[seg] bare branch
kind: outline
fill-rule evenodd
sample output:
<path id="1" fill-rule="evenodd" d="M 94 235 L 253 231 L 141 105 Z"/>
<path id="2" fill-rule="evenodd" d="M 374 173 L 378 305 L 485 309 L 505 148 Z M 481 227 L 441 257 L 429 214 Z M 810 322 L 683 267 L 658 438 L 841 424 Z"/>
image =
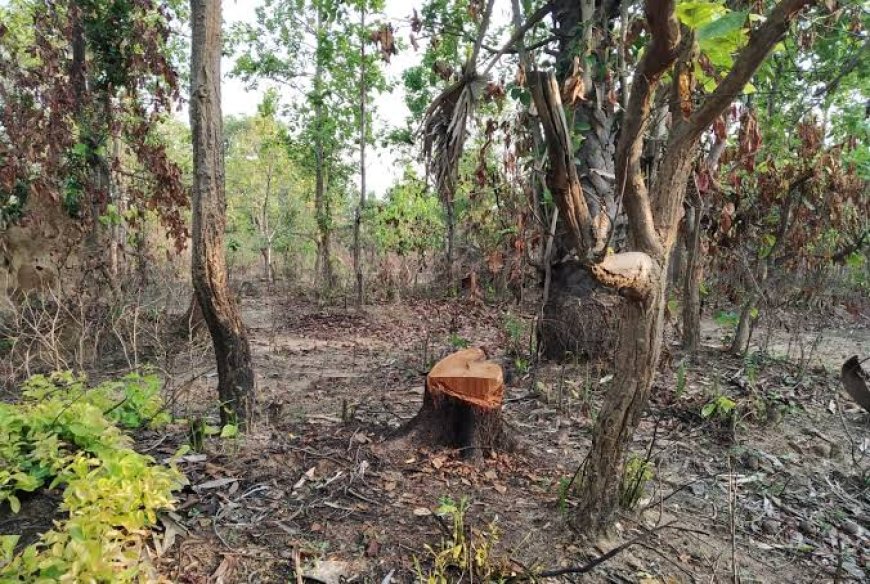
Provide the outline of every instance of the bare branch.
<path id="1" fill-rule="evenodd" d="M 635 76 L 616 153 L 616 185 L 625 184 L 623 199 L 635 245 L 642 251 L 659 258 L 665 253 L 656 233 L 646 183 L 642 175 L 640 162 L 645 129 L 648 124 L 652 91 L 662 74 L 675 63 L 680 37 L 679 24 L 674 14 L 675 0 L 647 0 L 645 7 L 645 14 L 652 37 L 651 43 L 638 66 Z"/>
<path id="2" fill-rule="evenodd" d="M 524 37 L 525 33 L 527 32 L 537 24 L 552 11 L 552 7 L 551 2 L 547 2 L 527 19 L 526 23 L 517 28 L 505 45 L 495 54 L 484 68 L 482 75 L 487 75 L 502 56 Z"/>

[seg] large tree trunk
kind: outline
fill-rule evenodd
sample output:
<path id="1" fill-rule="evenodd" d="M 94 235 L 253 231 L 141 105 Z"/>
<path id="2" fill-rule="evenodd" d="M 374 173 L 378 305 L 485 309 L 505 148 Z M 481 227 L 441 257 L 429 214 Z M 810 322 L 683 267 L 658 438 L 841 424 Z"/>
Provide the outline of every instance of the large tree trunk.
<path id="1" fill-rule="evenodd" d="M 548 359 L 559 360 L 567 358 L 593 361 L 612 360 L 616 342 L 616 333 L 622 313 L 624 299 L 609 288 L 599 283 L 580 262 L 572 261 L 553 265 L 549 294 L 543 308 L 542 318 L 538 329 L 541 354 Z"/>
<path id="2" fill-rule="evenodd" d="M 790 21 L 810 0 L 782 0 L 750 35 L 749 43 L 739 53 L 730 72 L 702 102 L 689 113 L 681 112 L 682 96 L 693 93 L 691 70 L 698 50 L 691 35 L 681 39 L 680 25 L 675 15 L 675 0 L 647 0 L 644 12 L 652 39 L 636 68 L 616 154 L 617 184 L 625 183 L 624 204 L 630 227 L 633 252 L 619 254 L 612 260 L 606 257 L 591 267 L 599 280 L 621 287 L 629 300 L 621 329 L 614 383 L 607 394 L 593 434 L 592 446 L 583 476 L 581 501 L 573 524 L 582 533 L 598 532 L 608 527 L 616 508 L 619 482 L 623 476 L 625 453 L 647 403 L 661 348 L 667 266 L 676 235 L 688 178 L 701 135 L 728 106 L 744 87 L 769 52 L 788 30 Z M 650 111 L 651 94 L 663 74 L 670 70 L 674 81 L 670 97 L 672 126 L 665 154 L 650 191 L 641 171 L 641 152 Z"/>
<path id="3" fill-rule="evenodd" d="M 553 273 L 551 286 L 545 300 L 538 332 L 544 355 L 552 359 L 577 358 L 598 358 L 609 355 L 614 344 L 620 311 L 615 309 L 622 301 L 614 291 L 601 285 L 589 284 L 589 273 L 580 262 L 564 262 L 550 267 Z M 604 228 L 616 218 L 607 215 L 607 211 L 615 209 L 614 166 L 616 139 L 615 108 L 599 97 L 608 94 L 604 79 L 594 79 L 586 66 L 582 74 L 585 90 L 584 101 L 564 106 L 570 110 L 569 123 L 573 121 L 574 133 L 583 139 L 573 156 L 580 185 L 591 216 L 596 218 L 596 225 Z M 572 72 L 572 56 L 577 50 L 577 30 L 584 30 L 581 42 L 584 52 L 605 59 L 612 57 L 613 44 L 609 34 L 592 35 L 593 27 L 601 24 L 602 30 L 610 32 L 610 22 L 616 15 L 596 12 L 592 1 L 557 0 L 553 10 L 559 41 L 557 68 L 560 87 Z M 554 253 L 544 261 L 560 262 L 572 249 L 571 230 L 565 226 L 566 214 L 561 213 L 555 234 Z"/>
<path id="4" fill-rule="evenodd" d="M 573 523 L 581 530 L 601 531 L 609 526 L 613 513 L 617 507 L 623 471 L 623 456 L 629 445 L 635 429 L 646 406 L 661 351 L 666 283 L 666 266 L 660 266 L 651 276 L 655 283 L 655 289 L 647 302 L 627 302 L 619 329 L 619 341 L 615 359 L 615 383 L 608 392 L 596 422 L 592 447 L 587 460 L 581 485 L 583 496 Z"/>
<path id="5" fill-rule="evenodd" d="M 192 132 L 194 173 L 192 200 L 192 278 L 195 292 L 213 341 L 218 371 L 218 393 L 221 404 L 220 413 L 222 423 L 236 423 L 245 428 L 251 417 L 254 398 L 254 376 L 247 333 L 234 298 L 228 287 L 224 242 L 226 200 L 225 195 L 220 78 L 221 38 L 221 0 L 191 0 L 192 47 L 191 64 L 190 118 Z"/>

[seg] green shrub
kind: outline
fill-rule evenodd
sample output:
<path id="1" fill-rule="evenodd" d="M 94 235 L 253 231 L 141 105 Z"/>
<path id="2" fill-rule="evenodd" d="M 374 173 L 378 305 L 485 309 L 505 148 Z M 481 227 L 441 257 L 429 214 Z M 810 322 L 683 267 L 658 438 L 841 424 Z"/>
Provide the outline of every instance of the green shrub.
<path id="1" fill-rule="evenodd" d="M 140 549 L 148 528 L 156 524 L 158 511 L 173 508 L 172 491 L 183 485 L 184 477 L 176 468 L 157 465 L 152 458 L 138 453 L 131 448 L 132 441 L 117 425 L 129 428 L 158 423 L 162 418 L 158 379 L 153 376 L 132 375 L 89 389 L 84 378 L 67 372 L 48 376 L 35 376 L 24 384 L 21 403 L 0 405 L 0 505 L 7 503 L 15 514 L 20 510 L 20 493 L 33 492 L 43 487 L 64 489 L 60 510 L 67 516 L 54 522 L 54 528 L 42 534 L 37 542 L 15 554 L 18 535 L 0 535 L 0 583 L 25 582 L 131 582 L 137 580 Z"/>

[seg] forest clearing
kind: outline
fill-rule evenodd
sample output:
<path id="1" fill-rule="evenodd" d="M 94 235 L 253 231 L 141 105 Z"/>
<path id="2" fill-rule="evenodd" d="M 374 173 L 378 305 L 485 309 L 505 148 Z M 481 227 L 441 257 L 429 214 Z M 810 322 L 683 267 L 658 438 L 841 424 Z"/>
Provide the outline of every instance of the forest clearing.
<path id="1" fill-rule="evenodd" d="M 217 0 L 10 0 L 0 3 L 0 582 L 371 583 L 548 582 L 862 582 L 870 579 L 870 49 L 867 6 L 858 1 L 605 0 L 264 0 L 236 3 Z"/>

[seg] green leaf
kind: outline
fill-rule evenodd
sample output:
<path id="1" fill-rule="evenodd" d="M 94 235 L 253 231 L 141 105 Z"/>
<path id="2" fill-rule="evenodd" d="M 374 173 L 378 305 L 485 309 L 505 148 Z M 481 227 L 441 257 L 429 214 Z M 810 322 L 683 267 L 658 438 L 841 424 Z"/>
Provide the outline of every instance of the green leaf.
<path id="1" fill-rule="evenodd" d="M 9 494 L 8 497 L 8 502 L 11 510 L 13 514 L 18 514 L 21 508 L 21 504 L 20 501 L 15 495 Z"/>
<path id="2" fill-rule="evenodd" d="M 732 11 L 698 28 L 696 36 L 699 43 L 709 40 L 728 36 L 733 32 L 742 29 L 748 13 L 747 11 Z"/>
<path id="3" fill-rule="evenodd" d="M 221 430 L 220 434 L 220 438 L 236 438 L 239 434 L 239 430 L 237 425 L 231 424 L 225 424 Z"/>
<path id="4" fill-rule="evenodd" d="M 8 562 L 13 556 L 14 550 L 20 538 L 20 535 L 0 535 L 0 554 L 1 552 L 0 558 Z"/>
<path id="5" fill-rule="evenodd" d="M 690 28 L 696 29 L 708 23 L 716 16 L 723 13 L 727 10 L 724 6 L 717 2 L 701 1 L 691 1 L 687 2 L 680 2 L 676 8 L 676 14 L 680 22 Z"/>
<path id="6" fill-rule="evenodd" d="M 701 411 L 701 416 L 706 419 L 712 415 L 716 408 L 716 402 L 710 402 L 703 407 Z"/>

